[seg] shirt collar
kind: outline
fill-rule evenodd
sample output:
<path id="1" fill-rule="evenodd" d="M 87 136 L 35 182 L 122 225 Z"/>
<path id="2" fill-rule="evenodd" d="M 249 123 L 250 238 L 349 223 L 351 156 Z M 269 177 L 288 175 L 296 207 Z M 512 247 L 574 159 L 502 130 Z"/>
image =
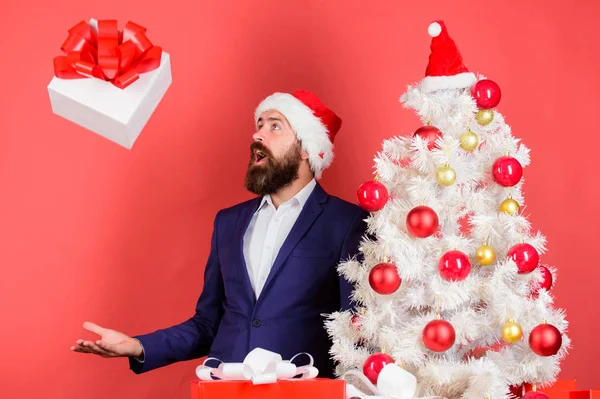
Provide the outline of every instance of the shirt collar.
<path id="1" fill-rule="evenodd" d="M 303 208 L 307 201 L 310 195 L 314 189 L 316 185 L 316 180 L 313 178 L 305 187 L 296 194 L 293 198 L 297 200 L 301 208 Z"/>
<path id="2" fill-rule="evenodd" d="M 299 191 L 296 195 L 286 202 L 287 203 L 291 202 L 295 202 L 299 204 L 301 209 L 303 208 L 316 185 L 316 180 L 313 178 L 306 186 Z M 269 205 L 273 205 L 272 200 L 270 194 L 265 194 L 262 198 L 260 205 L 257 210 L 257 213 L 267 202 Z"/>

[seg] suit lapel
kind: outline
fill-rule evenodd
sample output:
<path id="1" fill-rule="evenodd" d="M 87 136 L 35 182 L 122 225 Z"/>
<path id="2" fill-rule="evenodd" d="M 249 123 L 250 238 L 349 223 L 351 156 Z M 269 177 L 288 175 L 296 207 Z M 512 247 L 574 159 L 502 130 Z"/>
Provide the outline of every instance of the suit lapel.
<path id="1" fill-rule="evenodd" d="M 261 202 L 262 198 L 260 197 L 249 202 L 247 206 L 242 211 L 240 217 L 240 222 L 239 222 L 235 233 L 234 240 L 237 240 L 239 247 L 238 253 L 239 259 L 238 264 L 241 265 L 245 289 L 252 303 L 256 302 L 256 297 L 251 285 L 246 262 L 244 255 L 244 236 L 254 213 L 258 208 Z"/>
<path id="2" fill-rule="evenodd" d="M 317 183 L 302 210 L 290 232 L 279 251 L 274 263 L 271 269 L 260 296 L 262 298 L 293 250 L 299 242 L 305 235 L 323 211 L 322 204 L 326 202 L 328 197 L 327 193 L 323 190 L 321 186 Z"/>

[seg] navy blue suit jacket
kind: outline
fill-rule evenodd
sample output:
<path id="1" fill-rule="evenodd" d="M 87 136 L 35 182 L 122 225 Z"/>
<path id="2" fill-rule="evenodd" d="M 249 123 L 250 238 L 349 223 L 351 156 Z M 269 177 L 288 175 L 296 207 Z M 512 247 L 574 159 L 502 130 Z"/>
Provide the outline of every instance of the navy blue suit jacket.
<path id="1" fill-rule="evenodd" d="M 308 352 L 313 356 L 321 377 L 333 377 L 334 366 L 329 353 L 331 343 L 324 325 L 323 314 L 350 308 L 351 284 L 337 274 L 337 264 L 359 253 L 359 244 L 366 231 L 366 212 L 356 205 L 329 195 L 317 183 L 277 256 L 260 296 L 256 298 L 249 279 L 243 253 L 243 237 L 252 217 L 262 198 L 257 198 L 218 212 L 215 219 L 210 253 L 204 275 L 204 287 L 197 302 L 194 316 L 180 324 L 148 334 L 136 336 L 144 346 L 145 360 L 143 364 L 130 357 L 130 368 L 136 373 L 146 372 L 175 362 L 199 358 L 207 355 L 228 362 L 241 362 L 252 349 L 259 347 L 279 353 L 288 360 L 297 353 Z M 298 359 L 301 364 L 307 359 Z"/>

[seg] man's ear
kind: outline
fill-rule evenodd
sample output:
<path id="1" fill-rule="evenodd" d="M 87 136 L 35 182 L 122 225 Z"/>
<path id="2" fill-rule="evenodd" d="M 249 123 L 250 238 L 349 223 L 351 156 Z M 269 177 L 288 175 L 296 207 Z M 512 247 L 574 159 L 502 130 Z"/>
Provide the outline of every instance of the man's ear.
<path id="1" fill-rule="evenodd" d="M 309 159 L 309 155 L 304 149 L 301 142 L 299 141 L 297 142 L 300 149 L 301 157 L 302 160 L 307 160 Z"/>
<path id="2" fill-rule="evenodd" d="M 307 160 L 309 159 L 309 155 L 306 151 L 302 150 L 301 154 L 302 160 Z"/>

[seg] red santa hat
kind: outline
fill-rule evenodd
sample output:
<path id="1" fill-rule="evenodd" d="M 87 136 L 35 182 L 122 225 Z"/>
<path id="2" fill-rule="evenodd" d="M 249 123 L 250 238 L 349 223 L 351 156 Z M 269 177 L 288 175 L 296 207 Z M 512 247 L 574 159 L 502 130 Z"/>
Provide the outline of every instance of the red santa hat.
<path id="1" fill-rule="evenodd" d="M 429 62 L 426 71 L 426 77 L 421 81 L 420 86 L 421 91 L 428 92 L 445 89 L 458 89 L 470 87 L 478 81 L 474 73 L 469 72 L 464 63 L 461 55 L 455 43 L 449 35 L 446 27 L 443 21 L 435 21 L 430 24 L 428 28 L 428 33 L 432 38 L 430 47 L 431 51 L 429 58 Z"/>
<path id="2" fill-rule="evenodd" d="M 284 115 L 301 143 L 303 148 L 309 154 L 309 163 L 316 178 L 320 178 L 323 171 L 330 166 L 334 158 L 333 147 L 334 139 L 340 128 L 342 123 L 341 119 L 330 109 L 324 105 L 314 93 L 304 90 L 300 90 L 291 94 L 285 93 L 274 93 L 262 101 L 255 110 L 255 124 L 263 112 L 271 110 L 277 111 Z"/>

